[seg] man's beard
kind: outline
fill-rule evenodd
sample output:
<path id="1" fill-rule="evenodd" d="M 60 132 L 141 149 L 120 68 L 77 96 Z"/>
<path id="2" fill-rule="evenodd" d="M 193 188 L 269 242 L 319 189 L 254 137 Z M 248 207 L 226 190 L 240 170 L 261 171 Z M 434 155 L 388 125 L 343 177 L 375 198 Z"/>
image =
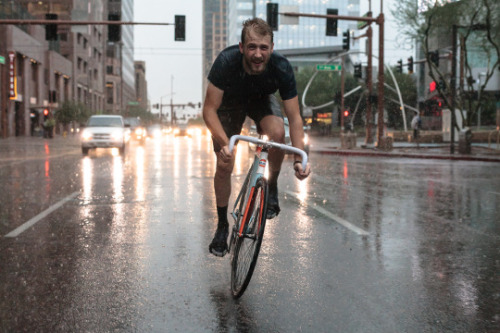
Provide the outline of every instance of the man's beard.
<path id="1" fill-rule="evenodd" d="M 262 74 L 265 70 L 267 66 L 267 64 L 265 60 L 262 60 L 259 64 L 261 65 L 257 67 L 255 63 L 251 61 L 253 60 L 246 57 L 245 56 L 244 60 L 249 70 L 251 75 L 255 75 Z"/>

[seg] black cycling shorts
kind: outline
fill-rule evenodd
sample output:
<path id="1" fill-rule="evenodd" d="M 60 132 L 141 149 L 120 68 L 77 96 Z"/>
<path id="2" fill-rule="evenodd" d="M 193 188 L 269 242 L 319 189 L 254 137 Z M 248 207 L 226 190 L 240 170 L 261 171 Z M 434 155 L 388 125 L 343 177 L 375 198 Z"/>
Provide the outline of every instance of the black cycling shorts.
<path id="1" fill-rule="evenodd" d="M 250 117 L 255 123 L 257 127 L 257 131 L 261 134 L 260 122 L 265 116 L 272 115 L 282 118 L 281 107 L 275 95 L 267 95 L 260 98 L 255 98 L 249 99 L 244 102 L 240 101 L 234 102 L 224 100 L 217 112 L 220 121 L 227 137 L 230 138 L 231 136 L 240 134 L 246 116 Z M 214 152 L 219 152 L 222 147 L 213 139 Z"/>

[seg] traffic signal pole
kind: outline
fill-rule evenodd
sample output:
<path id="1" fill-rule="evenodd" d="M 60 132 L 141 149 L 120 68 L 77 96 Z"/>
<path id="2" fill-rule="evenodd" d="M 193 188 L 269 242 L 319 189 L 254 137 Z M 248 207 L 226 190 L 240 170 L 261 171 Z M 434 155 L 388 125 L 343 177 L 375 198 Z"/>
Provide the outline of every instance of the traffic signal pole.
<path id="1" fill-rule="evenodd" d="M 372 134 L 372 106 L 371 99 L 373 87 L 372 86 L 372 44 L 373 46 L 372 40 L 373 34 L 371 25 L 369 25 L 367 30 L 368 44 L 368 55 L 367 72 L 367 76 L 366 83 L 368 87 L 367 105 L 366 122 L 367 122 L 365 144 L 369 144 L 373 143 Z"/>
<path id="2" fill-rule="evenodd" d="M 341 59 L 341 96 L 340 115 L 340 119 L 341 131 L 343 134 L 344 130 L 344 117 L 345 119 L 344 112 L 344 99 L 345 79 L 345 65 L 344 56 L 342 56 Z"/>
<path id="3" fill-rule="evenodd" d="M 175 23 L 165 23 L 143 22 L 121 21 L 84 21 L 62 20 L 41 20 L 35 19 L 31 20 L 27 19 L 0 19 L 0 25 L 46 25 L 50 24 L 63 25 L 175 25 Z"/>
<path id="4" fill-rule="evenodd" d="M 379 51 L 378 86 L 378 102 L 377 107 L 378 111 L 377 132 L 377 145 L 381 146 L 384 134 L 384 125 L 383 121 L 384 117 L 384 85 L 385 81 L 384 74 L 384 23 L 385 21 L 383 12 L 381 7 L 381 12 L 376 18 L 368 17 L 357 17 L 351 16 L 331 15 L 309 14 L 290 12 L 280 13 L 286 16 L 299 17 L 328 18 L 333 19 L 353 21 L 360 21 L 370 23 L 376 23 L 379 27 Z M 371 55 L 368 60 L 371 64 Z M 371 67 L 369 67 L 370 72 L 371 74 Z"/>

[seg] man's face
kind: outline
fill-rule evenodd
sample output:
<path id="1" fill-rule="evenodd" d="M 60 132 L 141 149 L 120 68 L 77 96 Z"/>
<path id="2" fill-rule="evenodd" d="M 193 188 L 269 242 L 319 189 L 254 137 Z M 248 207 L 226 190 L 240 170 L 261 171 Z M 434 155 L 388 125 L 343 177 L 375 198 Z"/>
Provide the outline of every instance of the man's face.
<path id="1" fill-rule="evenodd" d="M 257 75 L 263 73 L 265 70 L 268 62 L 273 51 L 273 44 L 271 41 L 271 36 L 261 36 L 255 33 L 253 29 L 249 29 L 245 38 L 245 44 L 239 43 L 240 52 L 243 54 L 243 65 L 245 72 L 251 75 Z"/>

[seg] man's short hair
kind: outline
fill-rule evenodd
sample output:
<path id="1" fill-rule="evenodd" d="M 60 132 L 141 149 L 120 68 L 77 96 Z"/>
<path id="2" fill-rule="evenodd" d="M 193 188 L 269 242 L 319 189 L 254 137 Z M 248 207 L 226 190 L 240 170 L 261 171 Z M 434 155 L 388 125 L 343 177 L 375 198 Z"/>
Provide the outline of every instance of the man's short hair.
<path id="1" fill-rule="evenodd" d="M 271 27 L 267 24 L 267 22 L 262 19 L 258 18 L 251 18 L 253 19 L 248 19 L 243 22 L 243 27 L 241 35 L 241 41 L 243 45 L 245 42 L 245 38 L 249 30 L 251 29 L 259 35 L 261 36 L 265 36 L 269 35 L 271 38 L 271 44 L 273 41 L 273 31 Z"/>

